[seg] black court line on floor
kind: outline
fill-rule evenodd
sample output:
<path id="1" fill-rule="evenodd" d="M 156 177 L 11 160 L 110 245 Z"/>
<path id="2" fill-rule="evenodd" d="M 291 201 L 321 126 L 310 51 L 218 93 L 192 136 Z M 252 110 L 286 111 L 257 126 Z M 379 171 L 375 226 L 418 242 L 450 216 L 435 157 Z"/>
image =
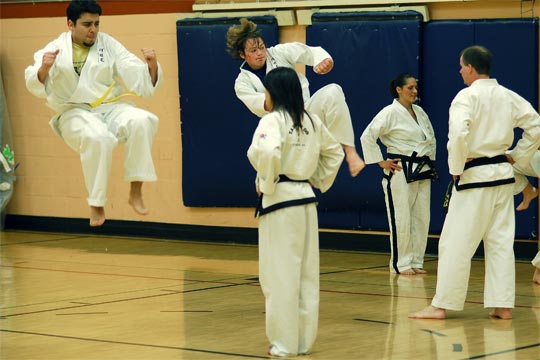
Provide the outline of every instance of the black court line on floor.
<path id="1" fill-rule="evenodd" d="M 388 264 L 383 264 L 385 265 L 378 265 L 369 267 L 357 268 L 346 269 L 333 271 L 323 272 L 320 273 L 321 276 L 324 275 L 342 273 L 355 271 L 359 271 L 377 269 L 381 269 L 388 268 Z M 424 263 L 437 261 L 437 259 L 425 259 Z"/>
<path id="2" fill-rule="evenodd" d="M 85 304 L 81 305 L 58 308 L 48 309 L 33 311 L 22 313 L 9 314 L 3 315 L 4 318 L 8 318 L 16 316 L 32 315 L 34 314 L 66 310 L 86 307 L 90 306 L 94 306 L 110 304 L 123 302 L 140 300 L 165 296 L 176 295 L 180 293 L 165 293 L 167 294 L 158 294 L 138 297 L 125 299 L 121 299 L 95 303 L 91 304 Z M 231 284 L 219 286 L 198 289 L 188 290 L 182 291 L 181 293 L 187 293 L 210 290 L 221 289 L 231 287 L 241 286 L 245 285 L 249 285 L 249 283 L 242 283 L 240 284 Z"/>
<path id="3" fill-rule="evenodd" d="M 160 310 L 160 312 L 167 313 L 211 313 L 214 311 L 210 310 Z"/>
<path id="4" fill-rule="evenodd" d="M 516 352 L 518 351 L 536 347 L 540 347 L 540 343 L 535 343 L 537 344 L 532 344 L 518 347 L 511 349 L 506 350 L 492 353 L 476 355 L 477 356 L 472 356 L 464 359 L 464 360 L 475 359 L 485 358 L 493 356 L 495 356 L 508 353 Z"/>
<path id="5" fill-rule="evenodd" d="M 366 322 L 379 323 L 388 325 L 392 325 L 394 323 L 390 322 L 376 320 L 364 319 L 359 318 L 355 318 L 352 320 Z"/>
<path id="6" fill-rule="evenodd" d="M 59 316 L 63 316 L 78 315 L 88 315 L 103 314 L 107 314 L 110 312 L 86 312 L 82 313 L 60 313 L 55 315 Z"/>
<path id="7" fill-rule="evenodd" d="M 426 332 L 430 334 L 442 337 L 446 337 L 448 335 L 438 332 L 428 329 L 421 329 L 421 331 Z"/>
<path id="8" fill-rule="evenodd" d="M 11 243 L 3 244 L 0 243 L 0 247 L 12 246 L 17 245 L 23 245 L 39 243 L 54 242 L 72 240 L 85 239 L 90 237 L 87 236 L 75 236 L 71 237 L 63 238 L 58 238 L 43 240 L 28 241 Z M 40 233 L 38 234 L 42 234 L 44 233 Z"/>
<path id="9" fill-rule="evenodd" d="M 119 341 L 100 339 L 87 338 L 70 336 L 49 334 L 21 331 L 2 329 L 0 329 L 0 332 L 15 333 L 15 334 L 30 335 L 75 340 L 122 345 L 138 346 L 150 348 L 165 349 L 186 351 L 227 356 L 232 356 L 248 358 L 268 359 L 268 356 L 261 356 L 245 354 L 224 352 L 217 351 L 183 347 L 168 346 L 148 344 L 140 343 Z"/>

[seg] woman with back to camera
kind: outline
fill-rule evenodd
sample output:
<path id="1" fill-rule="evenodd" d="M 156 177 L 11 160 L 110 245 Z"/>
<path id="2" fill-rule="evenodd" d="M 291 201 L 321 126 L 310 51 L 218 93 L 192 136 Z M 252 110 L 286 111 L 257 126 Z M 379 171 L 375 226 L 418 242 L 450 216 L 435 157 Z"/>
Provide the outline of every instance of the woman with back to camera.
<path id="1" fill-rule="evenodd" d="M 310 353 L 317 334 L 319 305 L 319 271 L 318 222 L 315 196 L 312 186 L 324 192 L 330 188 L 334 181 L 344 156 L 341 146 L 334 138 L 316 115 L 306 112 L 300 82 L 294 68 L 277 67 L 267 74 L 264 80 L 267 108 L 271 111 L 260 120 L 247 155 L 252 165 L 257 172 L 256 187 L 261 200 L 258 208 L 259 220 L 259 279 L 266 302 L 266 334 L 270 342 L 269 356 L 293 356 Z"/>
<path id="2" fill-rule="evenodd" d="M 433 128 L 427 114 L 416 104 L 418 91 L 417 80 L 410 73 L 400 73 L 390 84 L 390 91 L 394 101 L 378 113 L 364 131 L 360 139 L 366 164 L 377 163 L 384 171 L 382 183 L 385 198 L 390 234 L 391 255 L 390 264 L 390 272 L 405 275 L 426 274 L 423 264 L 429 228 L 430 210 L 431 179 L 437 177 L 433 162 L 436 151 L 436 142 Z M 386 161 L 377 142 L 378 138 L 387 149 Z"/>

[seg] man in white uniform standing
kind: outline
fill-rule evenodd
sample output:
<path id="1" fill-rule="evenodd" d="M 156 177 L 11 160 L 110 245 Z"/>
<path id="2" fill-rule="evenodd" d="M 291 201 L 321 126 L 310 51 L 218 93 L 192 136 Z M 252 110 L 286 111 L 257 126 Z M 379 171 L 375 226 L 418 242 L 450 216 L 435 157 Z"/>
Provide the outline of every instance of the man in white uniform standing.
<path id="1" fill-rule="evenodd" d="M 497 80 L 489 78 L 493 54 L 483 46 L 472 46 L 463 50 L 460 58 L 461 74 L 467 87 L 459 92 L 452 102 L 449 113 L 448 156 L 449 169 L 454 179 L 455 184 L 439 243 L 439 257 L 436 293 L 430 306 L 409 315 L 410 318 L 445 319 L 447 310 L 462 311 L 466 297 L 472 257 L 483 239 L 485 254 L 485 275 L 484 308 L 495 308 L 489 313 L 492 318 L 511 319 L 515 298 L 515 264 L 513 246 L 515 231 L 515 221 L 513 203 L 514 172 L 511 163 L 527 164 L 540 144 L 540 117 L 530 103 L 514 92 L 498 84 Z M 505 155 L 514 140 L 514 127 L 523 128 L 523 135 L 514 148 Z"/>
<path id="2" fill-rule="evenodd" d="M 47 99 L 47 105 L 58 113 L 51 121 L 51 126 L 73 150 L 77 151 L 80 155 L 90 209 L 90 226 L 101 226 L 105 221 L 104 206 L 106 202 L 107 184 L 111 166 L 113 148 L 120 142 L 126 145 L 124 165 L 125 179 L 131 183 L 128 202 L 139 215 L 149 214 L 142 200 L 142 182 L 157 180 L 151 153 L 153 140 L 158 124 L 158 118 L 150 112 L 137 108 L 125 99 L 126 95 L 149 97 L 153 95 L 162 75 L 154 49 L 142 48 L 143 61 L 131 53 L 119 42 L 107 34 L 99 32 L 101 8 L 95 0 L 74 0 L 66 7 L 68 30 L 34 54 L 34 65 L 28 67 L 25 72 L 26 86 L 33 95 Z"/>

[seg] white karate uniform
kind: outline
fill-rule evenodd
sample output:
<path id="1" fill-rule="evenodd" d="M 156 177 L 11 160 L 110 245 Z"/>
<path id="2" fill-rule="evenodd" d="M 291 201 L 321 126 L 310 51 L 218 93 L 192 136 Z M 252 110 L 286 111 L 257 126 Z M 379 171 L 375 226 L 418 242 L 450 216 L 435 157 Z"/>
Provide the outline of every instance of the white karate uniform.
<path id="1" fill-rule="evenodd" d="M 539 269 L 540 269 L 540 250 L 536 255 L 534 259 L 531 261 L 532 265 Z"/>
<path id="2" fill-rule="evenodd" d="M 390 177 L 390 172 L 385 169 L 382 184 L 385 197 L 390 233 L 391 257 L 389 265 L 392 272 L 397 273 L 413 268 L 423 268 L 423 264 L 429 228 L 431 180 L 427 179 L 406 183 L 405 168 L 401 171 L 397 171 Z M 377 163 L 385 159 L 377 142 L 378 138 L 387 149 L 387 153 L 409 156 L 415 152 L 420 156 L 428 156 L 431 160 L 435 160 L 436 148 L 436 142 L 433 127 L 427 115 L 420 106 L 412 105 L 417 118 L 417 123 L 404 106 L 394 99 L 393 103 L 382 109 L 365 129 L 360 139 L 366 164 Z M 403 167 L 403 158 L 400 163 Z"/>
<path id="3" fill-rule="evenodd" d="M 512 144 L 514 136 L 513 129 L 518 126 L 524 130 L 522 137 L 510 153 L 517 163 L 527 163 L 540 144 L 540 117 L 529 103 L 519 95 L 499 85 L 495 79 L 478 79 L 457 94 L 450 107 L 448 151 L 448 163 L 451 174 L 460 176 L 458 186 L 469 187 L 458 191 L 454 187 L 439 243 L 439 257 L 436 293 L 431 303 L 435 307 L 452 310 L 463 310 L 470 272 L 470 261 L 482 239 L 484 243 L 485 261 L 485 275 L 484 308 L 513 308 L 515 297 L 515 266 L 513 246 L 515 231 L 515 223 L 513 203 L 513 166 L 507 162 L 464 168 L 468 158 L 491 158 L 504 154 Z"/>
<path id="4" fill-rule="evenodd" d="M 527 176 L 534 177 L 540 177 L 540 150 L 536 151 L 531 160 L 527 164 L 523 165 L 518 164 L 514 164 L 514 173 L 516 181 L 514 188 L 514 195 L 521 193 L 525 188 L 529 182 L 527 179 Z"/>
<path id="5" fill-rule="evenodd" d="M 354 133 L 350 114 L 342 88 L 336 84 L 328 84 L 310 96 L 309 83 L 306 77 L 301 73 L 297 72 L 302 86 L 306 110 L 318 116 L 336 139 L 342 145 L 354 146 Z M 302 64 L 310 66 L 315 66 L 325 59 L 332 57 L 321 47 L 311 47 L 301 43 L 295 42 L 275 45 L 267 49 L 266 73 L 277 67 L 295 68 L 295 64 Z M 240 68 L 240 72 L 235 82 L 235 91 L 237 96 L 248 108 L 254 114 L 261 117 L 268 113 L 264 108 L 264 87 L 259 77 L 245 67 L 249 67 L 245 61 Z"/>
<path id="6" fill-rule="evenodd" d="M 527 176 L 534 177 L 540 177 L 540 149 L 534 153 L 532 158 L 529 163 L 524 166 L 518 164 L 514 164 L 514 171 L 516 182 L 514 186 L 514 195 L 521 193 L 529 183 Z M 534 266 L 540 269 L 540 250 L 531 262 Z"/>
<path id="7" fill-rule="evenodd" d="M 290 116 L 282 112 L 272 112 L 262 118 L 255 132 L 247 154 L 252 165 L 257 172 L 257 186 L 263 194 L 259 227 L 259 279 L 266 301 L 266 334 L 272 346 L 272 355 L 283 356 L 309 353 L 315 340 L 318 326 L 319 292 L 319 264 L 318 225 L 315 195 L 310 184 L 324 192 L 332 185 L 344 156 L 341 147 L 324 126 L 319 118 L 311 113 L 313 124 L 306 115 L 303 120 L 303 128 L 300 133 L 294 128 Z M 280 174 L 294 180 L 309 180 L 309 182 L 279 181 Z"/>
<path id="8" fill-rule="evenodd" d="M 47 105 L 57 112 L 50 123 L 53 129 L 74 150 L 80 154 L 86 187 L 88 191 L 88 205 L 100 207 L 106 203 L 107 181 L 110 171 L 113 149 L 119 142 L 127 144 L 124 165 L 126 181 L 153 181 L 157 179 L 151 155 L 151 150 L 154 136 L 157 130 L 158 118 L 150 112 L 137 108 L 123 97 L 117 98 L 126 92 L 120 82 L 124 83 L 126 89 L 135 95 L 143 97 L 152 97 L 162 77 L 161 67 L 158 63 L 158 83 L 154 86 L 148 70 L 148 65 L 129 51 L 115 39 L 104 33 L 99 33 L 95 43 L 90 49 L 80 76 L 74 71 L 71 32 L 66 32 L 34 54 L 35 63 L 25 70 L 26 85 L 29 91 L 36 96 L 47 99 Z M 56 60 L 50 69 L 44 85 L 38 78 L 38 71 L 42 64 L 43 53 L 59 50 Z"/>

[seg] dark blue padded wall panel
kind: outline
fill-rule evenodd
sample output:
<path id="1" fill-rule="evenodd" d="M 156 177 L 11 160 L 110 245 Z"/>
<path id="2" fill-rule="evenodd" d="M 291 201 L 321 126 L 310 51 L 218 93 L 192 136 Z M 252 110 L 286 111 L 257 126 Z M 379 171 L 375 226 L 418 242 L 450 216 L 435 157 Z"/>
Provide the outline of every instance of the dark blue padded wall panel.
<path id="1" fill-rule="evenodd" d="M 406 71 L 418 76 L 421 67 L 419 61 L 422 18 L 418 12 L 368 12 L 362 13 L 315 14 L 312 18 L 312 26 L 307 28 L 306 43 L 311 46 L 321 46 L 331 54 L 335 64 L 333 70 L 328 74 L 322 76 L 314 73 L 311 67 L 306 68 L 306 74 L 310 82 L 312 93 L 330 83 L 336 83 L 342 86 L 351 111 L 357 149 L 361 153 L 359 138 L 364 129 L 378 111 L 393 101 L 389 92 L 389 83 L 398 73 Z M 321 227 L 330 227 L 364 229 L 388 229 L 386 211 L 381 183 L 382 171 L 378 165 L 370 165 L 356 178 L 351 178 L 345 161 L 333 187 L 326 193 L 320 196 L 319 213 L 319 222 Z"/>
<path id="2" fill-rule="evenodd" d="M 474 34 L 474 23 L 466 21 L 449 21 L 432 26 L 432 23 L 425 24 L 423 42 L 423 76 L 419 85 L 422 89 L 422 106 L 431 119 L 437 139 L 437 165 L 440 181 L 432 183 L 432 198 L 430 232 L 440 234 L 445 215 L 442 207 L 443 198 L 451 178 L 448 171 L 446 146 L 448 131 L 448 109 L 453 98 L 459 90 L 464 87 L 463 81 L 460 76 L 459 51 L 470 44 L 470 40 Z"/>
<path id="3" fill-rule="evenodd" d="M 326 48 L 336 61 L 332 72 L 323 76 L 315 75 L 310 66 L 306 70 L 312 92 L 333 81 L 343 87 L 352 114 L 357 148 L 360 153 L 359 135 L 377 112 L 391 102 L 387 83 L 399 72 L 408 71 L 419 76 L 420 104 L 429 115 L 435 129 L 438 142 L 436 162 L 442 180 L 433 183 L 430 233 L 439 234 L 444 220 L 442 201 L 449 178 L 446 160 L 446 144 L 448 128 L 448 108 L 455 94 L 465 86 L 459 74 L 459 53 L 464 47 L 478 43 L 490 48 L 496 56 L 492 74 L 500 83 L 521 94 L 534 105 L 538 104 L 538 19 L 437 21 L 422 23 L 417 13 L 355 14 L 313 15 L 313 25 L 307 28 L 307 44 Z M 235 96 L 233 86 L 241 62 L 232 60 L 225 50 L 225 34 L 229 26 L 239 19 L 184 19 L 177 23 L 178 51 L 183 153 L 183 193 L 185 206 L 224 207 L 253 207 L 257 201 L 254 191 L 254 173 L 245 155 L 258 120 Z M 388 230 L 386 212 L 381 184 L 381 169 L 376 165 L 369 166 L 356 178 L 351 178 L 344 163 L 334 186 L 328 193 L 320 195 L 319 218 L 321 227 L 335 228 Z M 528 211 L 517 213 L 517 237 L 538 239 L 537 219 L 538 202 L 534 202 Z M 278 42 L 278 28 L 274 17 L 251 18 L 258 24 L 269 46 Z"/>
<path id="4" fill-rule="evenodd" d="M 476 44 L 487 46 L 495 55 L 490 77 L 496 78 L 501 84 L 518 93 L 531 102 L 536 109 L 538 101 L 538 19 L 496 19 L 498 20 L 450 21 L 433 21 L 425 25 L 423 41 L 423 68 L 422 72 L 423 106 L 429 115 L 434 125 L 438 141 L 438 157 L 445 160 L 440 172 L 443 181 L 434 184 L 433 192 L 436 194 L 444 192 L 445 187 L 450 178 L 446 161 L 446 144 L 448 129 L 448 109 L 453 98 L 465 86 L 459 73 L 459 54 L 463 48 Z M 538 202 L 534 202 L 527 211 L 516 213 L 516 238 L 538 239 Z M 440 233 L 444 219 L 444 213 L 435 208 L 437 204 L 432 203 L 431 233 Z M 515 202 L 521 201 L 521 197 L 517 196 Z"/>
<path id="5" fill-rule="evenodd" d="M 177 22 L 177 35 L 182 138 L 182 166 L 183 200 L 185 206 L 216 207 L 248 207 L 255 206 L 257 199 L 254 182 L 255 174 L 247 158 L 246 153 L 258 120 L 235 96 L 234 83 L 242 62 L 233 60 L 226 51 L 225 35 L 230 25 L 239 23 L 238 18 L 222 18 L 218 19 L 186 19 Z M 257 17 L 252 19 L 257 25 L 269 46 L 276 44 L 278 40 L 278 26 L 274 17 Z"/>

